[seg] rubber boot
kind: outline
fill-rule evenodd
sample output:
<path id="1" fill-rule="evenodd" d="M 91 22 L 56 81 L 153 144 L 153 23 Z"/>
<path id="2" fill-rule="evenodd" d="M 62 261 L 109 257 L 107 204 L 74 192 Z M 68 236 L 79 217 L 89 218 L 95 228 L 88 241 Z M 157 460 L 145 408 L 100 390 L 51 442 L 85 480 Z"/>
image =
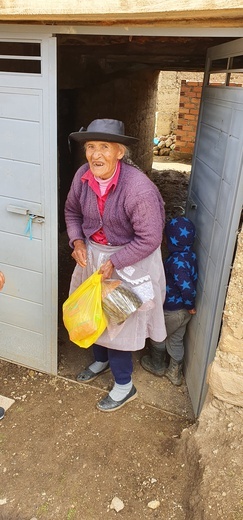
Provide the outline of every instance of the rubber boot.
<path id="1" fill-rule="evenodd" d="M 166 350 L 164 349 L 158 348 L 157 346 L 151 345 L 150 348 L 150 354 L 148 355 L 143 356 L 140 361 L 141 364 L 144 369 L 153 374 L 158 376 L 162 376 L 165 374 L 166 366 L 165 360 L 166 354 Z"/>
<path id="2" fill-rule="evenodd" d="M 172 358 L 170 358 L 169 368 L 168 366 L 167 370 L 166 368 L 165 375 L 174 385 L 179 386 L 182 384 L 182 370 L 183 360 L 182 360 L 179 362 L 175 360 Z"/>

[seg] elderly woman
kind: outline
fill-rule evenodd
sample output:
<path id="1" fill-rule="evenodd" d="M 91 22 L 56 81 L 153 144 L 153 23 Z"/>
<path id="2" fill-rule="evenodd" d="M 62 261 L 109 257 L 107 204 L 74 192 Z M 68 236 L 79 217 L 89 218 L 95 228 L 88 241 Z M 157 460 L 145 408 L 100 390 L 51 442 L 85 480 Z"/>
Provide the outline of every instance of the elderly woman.
<path id="1" fill-rule="evenodd" d="M 73 249 L 72 256 L 77 263 L 73 273 L 70 288 L 70 294 L 97 269 L 102 273 L 102 280 L 115 278 L 131 285 L 141 297 L 143 305 L 126 320 L 119 333 L 112 340 L 107 329 L 93 346 L 94 362 L 78 374 L 77 381 L 84 383 L 90 382 L 110 368 L 114 378 L 114 386 L 107 396 L 96 405 L 98 409 L 105 412 L 115 411 L 137 397 L 137 391 L 132 381 L 133 366 L 132 361 L 132 352 L 144 348 L 146 338 L 150 337 L 153 345 L 158 345 L 166 338 L 163 310 L 163 304 L 165 296 L 165 280 L 160 248 L 162 239 L 165 216 L 163 200 L 157 188 L 143 172 L 126 161 L 127 146 L 137 142 L 137 138 L 125 136 L 124 125 L 121 121 L 109 119 L 98 119 L 91 122 L 87 129 L 81 128 L 79 132 L 71 133 L 68 138 L 84 144 L 87 163 L 80 167 L 74 176 L 65 206 L 65 216 L 70 245 Z"/>

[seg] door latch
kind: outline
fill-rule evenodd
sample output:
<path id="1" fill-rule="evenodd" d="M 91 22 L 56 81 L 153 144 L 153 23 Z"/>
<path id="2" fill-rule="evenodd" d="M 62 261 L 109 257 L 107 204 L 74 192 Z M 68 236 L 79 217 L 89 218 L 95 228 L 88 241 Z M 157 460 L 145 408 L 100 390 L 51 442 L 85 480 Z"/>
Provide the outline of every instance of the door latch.
<path id="1" fill-rule="evenodd" d="M 31 220 L 35 222 L 33 223 L 38 223 L 40 224 L 44 222 L 45 222 L 45 217 L 37 215 L 29 214 L 29 218 L 30 217 L 33 219 Z"/>

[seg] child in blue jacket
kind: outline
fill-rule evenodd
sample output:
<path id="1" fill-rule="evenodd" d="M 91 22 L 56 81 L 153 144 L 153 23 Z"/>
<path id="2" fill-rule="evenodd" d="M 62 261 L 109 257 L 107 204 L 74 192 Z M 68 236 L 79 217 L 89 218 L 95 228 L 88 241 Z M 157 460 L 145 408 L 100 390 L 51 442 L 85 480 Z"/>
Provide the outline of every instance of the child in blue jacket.
<path id="1" fill-rule="evenodd" d="M 167 336 L 162 343 L 151 341 L 150 354 L 141 358 L 141 364 L 143 368 L 152 373 L 160 376 L 164 375 L 174 384 L 179 386 L 182 382 L 182 368 L 184 356 L 184 347 L 183 340 L 187 325 L 191 318 L 196 312 L 195 306 L 196 288 L 198 273 L 196 254 L 193 250 L 193 245 L 195 237 L 195 226 L 188 218 L 180 216 L 172 219 L 167 222 L 165 226 L 165 236 L 169 255 L 164 263 L 166 282 L 166 296 L 164 304 L 164 313 Z M 166 350 L 170 357 L 170 361 L 168 369 L 166 365 Z"/>

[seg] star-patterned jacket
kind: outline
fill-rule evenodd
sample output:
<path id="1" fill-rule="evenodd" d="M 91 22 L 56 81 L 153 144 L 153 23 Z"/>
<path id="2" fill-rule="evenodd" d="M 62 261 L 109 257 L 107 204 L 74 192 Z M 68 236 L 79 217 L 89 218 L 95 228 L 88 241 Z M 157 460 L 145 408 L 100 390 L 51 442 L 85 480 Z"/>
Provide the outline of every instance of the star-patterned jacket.
<path id="1" fill-rule="evenodd" d="M 195 237 L 195 226 L 188 218 L 180 216 L 172 219 L 166 223 L 165 229 L 165 233 L 169 255 L 164 263 L 166 279 L 166 298 L 164 304 L 164 309 L 172 311 L 184 308 L 188 310 L 195 308 L 196 287 L 198 275 L 198 271 L 196 255 L 192 248 Z"/>

